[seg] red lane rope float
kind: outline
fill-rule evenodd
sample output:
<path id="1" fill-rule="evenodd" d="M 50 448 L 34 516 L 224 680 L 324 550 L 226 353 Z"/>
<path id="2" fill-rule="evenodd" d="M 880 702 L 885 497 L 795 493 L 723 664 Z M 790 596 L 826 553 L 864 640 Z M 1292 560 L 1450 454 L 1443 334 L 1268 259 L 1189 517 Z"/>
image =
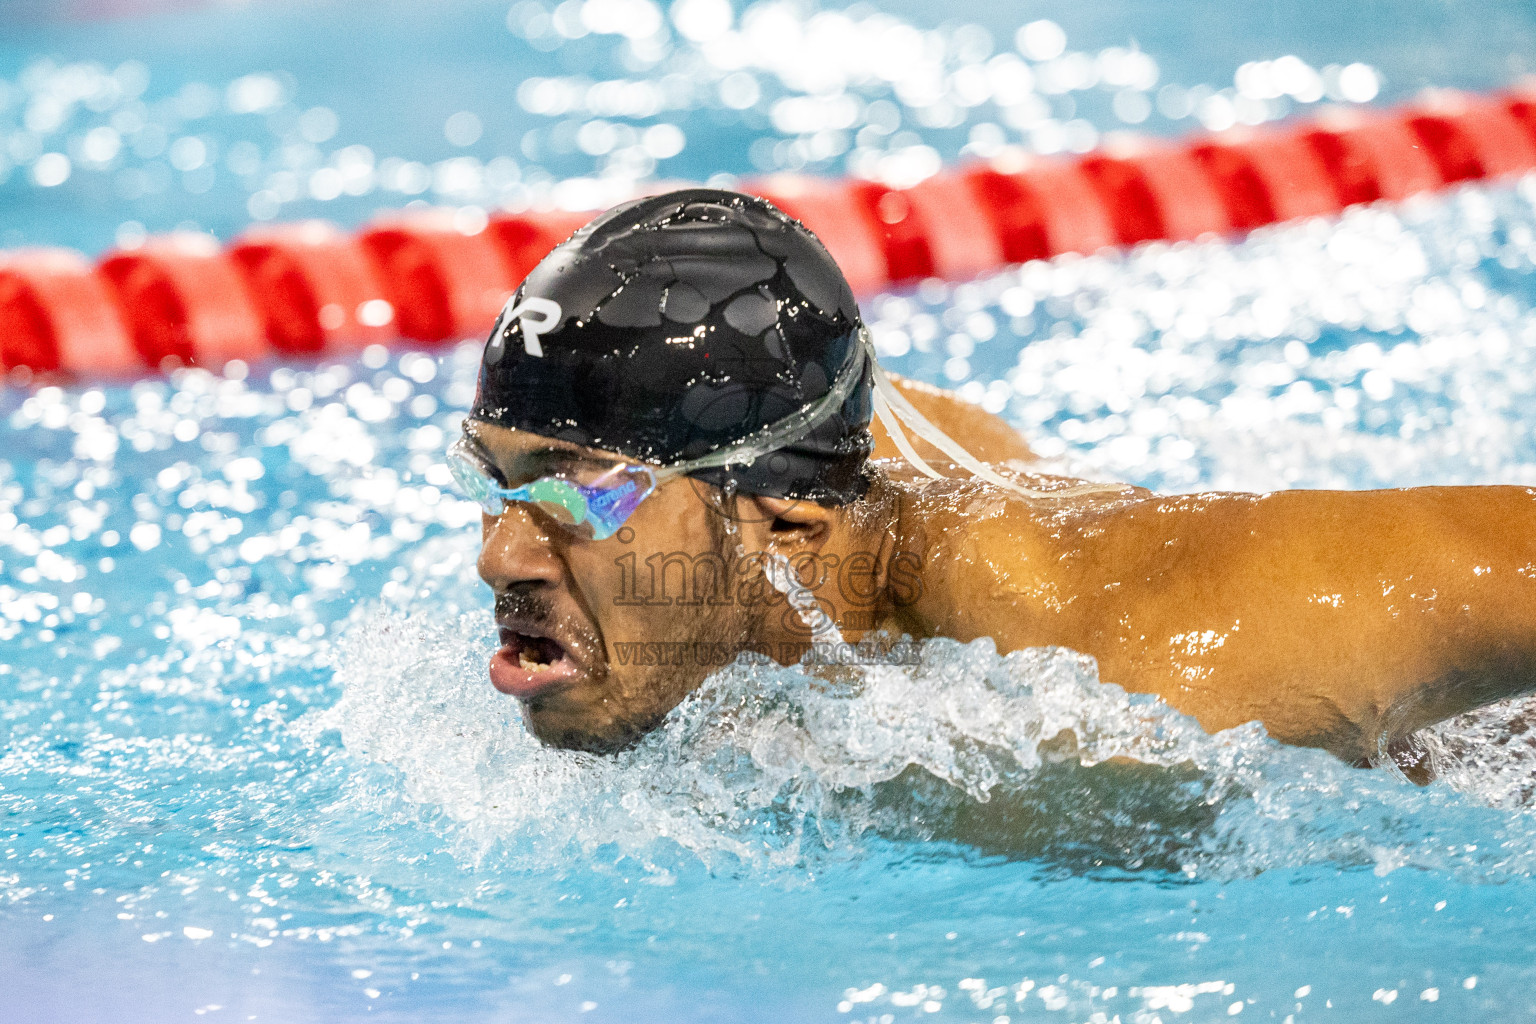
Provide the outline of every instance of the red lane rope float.
<path id="1" fill-rule="evenodd" d="M 99 271 L 114 292 L 135 346 L 147 366 L 165 369 L 181 365 L 223 366 L 230 360 L 255 360 L 271 353 L 256 302 L 247 290 L 235 262 L 211 237 L 200 234 L 180 233 L 152 238 L 137 250 L 113 253 L 100 263 Z"/>
<path id="2" fill-rule="evenodd" d="M 1457 93 L 1435 92 L 1418 108 L 1411 108 L 1406 121 L 1430 152 L 1447 184 L 1468 180 L 1518 173 L 1536 165 L 1536 139 L 1527 134 L 1526 125 L 1509 110 L 1506 101 Z"/>
<path id="3" fill-rule="evenodd" d="M 78 376 L 128 376 L 142 374 L 144 367 L 107 282 L 81 254 L 61 249 L 32 249 L 0 254 L 0 367 L 25 367 L 42 372 L 61 371 Z"/>
<path id="4" fill-rule="evenodd" d="M 979 203 L 954 200 L 955 184 L 942 174 L 907 189 L 898 189 L 874 182 L 858 181 L 849 184 L 848 189 L 877 231 L 884 258 L 884 277 L 887 282 L 935 277 L 957 279 L 973 277 L 1007 262 L 997 235 Z"/>
<path id="5" fill-rule="evenodd" d="M 1279 221 L 1332 214 L 1343 208 L 1338 190 L 1317 154 L 1298 133 L 1247 133 L 1224 136 L 1193 146 L 1192 155 L 1202 164 L 1225 203 L 1231 226 L 1240 231 Z"/>
<path id="6" fill-rule="evenodd" d="M 347 351 L 390 340 L 398 333 L 394 328 L 395 311 L 380 273 L 360 240 L 325 222 L 311 221 L 255 229 L 237 239 L 228 251 L 252 296 L 256 297 L 266 339 L 279 353 L 314 353 Z"/>
<path id="7" fill-rule="evenodd" d="M 1021 263 L 1069 252 L 1091 252 L 1118 242 L 1108 211 L 1080 166 L 1068 161 L 1004 160 L 945 173 L 944 182 L 959 185 L 953 192 L 955 202 L 977 204 L 990 221 L 1006 263 Z"/>
<path id="8" fill-rule="evenodd" d="M 1533 86 L 1529 94 L 1510 97 L 1505 104 L 1505 109 L 1526 129 L 1529 138 L 1536 139 L 1536 86 Z"/>
<path id="9" fill-rule="evenodd" d="M 589 212 L 552 211 L 548 213 L 531 215 L 496 214 L 491 217 L 488 226 L 489 233 L 499 247 L 513 280 L 520 282 L 544 256 L 592 218 Z"/>
<path id="10" fill-rule="evenodd" d="M 1338 190 L 1340 200 L 1345 206 L 1382 200 L 1399 201 L 1413 194 L 1432 190 L 1443 185 L 1444 180 L 1433 158 L 1421 144 L 1416 133 L 1400 119 L 1362 111 L 1342 109 L 1328 112 L 1315 124 L 1303 129 L 1301 134 L 1322 161 L 1325 169 Z"/>
<path id="11" fill-rule="evenodd" d="M 1182 241 L 1302 217 L 1327 216 L 1355 203 L 1396 200 L 1448 185 L 1536 169 L 1536 86 L 1535 82 L 1491 96 L 1434 91 L 1395 111 L 1326 110 L 1316 119 L 1166 142 L 1117 136 L 1086 157 L 1043 159 L 1015 154 L 949 169 L 910 187 L 779 174 L 742 187 L 774 202 L 820 235 L 858 294 L 928 277 L 966 279 L 1007 264 L 1154 240 Z M 85 376 L 126 375 L 188 363 L 218 369 L 231 359 L 342 352 L 397 339 L 428 344 L 485 333 L 508 295 L 538 260 L 592 215 L 560 211 L 468 216 L 476 211 L 397 212 L 352 234 L 318 221 L 253 229 L 222 251 L 209 236 L 157 236 L 139 249 L 110 253 L 93 267 L 80 255 L 57 250 L 0 251 L 0 369 Z"/>
<path id="12" fill-rule="evenodd" d="M 481 333 L 493 321 L 518 282 L 493 235 L 480 228 L 469 234 L 450 211 L 434 210 L 415 216 L 402 216 L 364 230 L 358 239 L 378 268 L 397 317 L 400 335 L 419 341 L 434 342 Z"/>
<path id="13" fill-rule="evenodd" d="M 1138 140 L 1117 143 L 1085 158 L 1081 164 L 1110 214 L 1118 242 L 1128 245 L 1155 239 L 1188 240 L 1209 233 L 1225 233 L 1233 225 L 1219 194 L 1201 163 L 1181 148 Z"/>

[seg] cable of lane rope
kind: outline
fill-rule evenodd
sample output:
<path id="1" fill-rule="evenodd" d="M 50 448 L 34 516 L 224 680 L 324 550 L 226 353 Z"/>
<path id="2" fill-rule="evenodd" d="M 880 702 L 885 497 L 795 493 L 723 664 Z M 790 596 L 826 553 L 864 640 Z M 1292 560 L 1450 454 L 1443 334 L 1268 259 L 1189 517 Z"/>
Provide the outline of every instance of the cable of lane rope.
<path id="1" fill-rule="evenodd" d="M 860 295 L 923 278 L 968 279 L 1010 264 L 1156 240 L 1179 241 L 1237 232 L 1296 218 L 1333 215 L 1352 204 L 1401 200 L 1412 194 L 1536 170 L 1536 82 L 1488 95 L 1436 91 L 1395 109 L 1329 109 L 1314 118 L 1169 141 L 1120 135 L 1081 158 L 1040 158 L 1017 153 L 951 168 L 908 188 L 780 174 L 742 186 L 771 200 L 820 236 Z M 592 215 L 563 211 L 492 214 L 488 223 L 467 225 L 450 210 L 395 213 L 351 233 L 318 220 L 256 227 L 224 247 L 205 234 L 156 235 L 136 249 L 109 252 L 93 264 L 80 254 L 61 249 L 0 250 L 0 375 L 15 385 L 56 378 L 124 378 L 196 364 L 220 371 L 228 361 L 340 354 L 372 344 L 430 345 L 484 333 L 527 270 Z"/>

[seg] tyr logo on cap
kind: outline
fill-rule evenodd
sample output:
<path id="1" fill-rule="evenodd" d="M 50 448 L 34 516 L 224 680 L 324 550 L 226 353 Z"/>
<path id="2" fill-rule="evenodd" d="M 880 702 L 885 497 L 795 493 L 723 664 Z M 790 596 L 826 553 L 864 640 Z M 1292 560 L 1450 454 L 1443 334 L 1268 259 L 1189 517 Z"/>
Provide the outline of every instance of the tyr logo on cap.
<path id="1" fill-rule="evenodd" d="M 504 307 L 493 329 L 485 360 L 492 365 L 499 361 L 504 350 L 503 332 L 515 317 L 518 321 L 524 341 L 525 354 L 536 357 L 543 357 L 540 337 L 554 328 L 563 319 L 563 309 L 557 301 L 540 297 L 525 297 L 519 302 L 515 295 Z"/>

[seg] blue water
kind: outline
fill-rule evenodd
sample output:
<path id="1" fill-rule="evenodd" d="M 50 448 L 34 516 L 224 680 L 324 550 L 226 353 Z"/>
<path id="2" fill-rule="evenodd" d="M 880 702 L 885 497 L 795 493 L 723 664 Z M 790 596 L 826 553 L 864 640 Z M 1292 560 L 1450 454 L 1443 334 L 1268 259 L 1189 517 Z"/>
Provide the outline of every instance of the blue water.
<path id="1" fill-rule="evenodd" d="M 1274 119 L 1341 96 L 1400 100 L 1427 86 L 1488 89 L 1536 71 L 1536 15 L 1521 0 L 1228 4 L 1205 0 L 1035 3 L 1022 14 L 1007 5 L 902 0 L 873 7 L 763 2 L 731 8 L 730 0 L 695 0 L 670 21 L 652 3 L 598 2 L 588 31 L 578 2 L 559 10 L 549 0 L 409 2 L 212 2 L 192 13 L 81 24 L 40 20 L 38 4 L 12 0 L 0 11 L 0 246 L 57 242 L 97 253 L 115 240 L 180 226 L 231 237 L 252 220 L 321 216 L 352 224 L 415 199 L 456 204 L 589 206 L 643 178 L 707 179 L 780 169 L 877 174 L 903 179 L 933 160 L 1018 142 L 1045 152 L 1089 148 L 1106 132 L 1125 129 L 1164 134 Z M 1049 19 L 1061 34 L 1035 33 L 1026 45 L 1051 60 L 1024 60 L 1015 37 L 1021 23 Z M 39 187 L 36 159 L 48 153 L 68 160 L 68 179 Z M 1278 74 L 1237 75 L 1245 64 L 1286 59 Z M 57 158 L 44 163 L 43 181 L 58 180 Z M 1362 65 L 1341 87 L 1338 71 Z"/>
<path id="2" fill-rule="evenodd" d="M 1529 1020 L 1536 1012 L 1536 935 L 1528 921 L 1536 859 L 1534 704 L 1511 700 L 1426 734 L 1442 778 L 1429 787 L 1271 742 L 1254 726 L 1212 736 L 1150 699 L 1127 696 L 1070 651 L 996 655 L 987 644 L 929 643 L 920 665 L 873 670 L 833 690 L 795 670 L 736 665 L 718 675 L 636 751 L 607 760 L 540 749 L 483 676 L 493 640 L 486 593 L 473 574 L 476 512 L 452 496 L 437 458 L 470 399 L 477 344 L 428 353 L 376 350 L 326 365 L 235 367 L 117 386 L 0 391 L 0 1019 L 25 1021 L 226 1019 L 1188 1021 L 1227 1019 Z M 188 221 L 228 236 L 256 215 L 359 218 L 412 197 L 382 183 L 388 156 L 427 167 L 471 155 L 481 169 L 479 192 L 427 189 L 419 197 L 482 206 L 559 201 L 554 182 L 584 175 L 586 195 L 644 174 L 700 177 L 775 165 L 899 174 L 997 140 L 1047 147 L 1125 126 L 1111 102 L 1127 86 L 1019 93 L 945 113 L 931 93 L 848 77 L 863 119 L 892 131 L 777 132 L 768 110 L 816 83 L 754 64 L 755 114 L 722 103 L 723 71 L 677 32 L 651 68 L 612 70 L 617 38 L 510 34 L 503 6 L 253 6 L 91 26 L 10 22 L 0 43 L 5 152 L 23 155 L 0 189 L 7 242 L 64 242 L 92 249 Z M 1029 265 L 979 282 L 867 298 L 863 307 L 887 363 L 1008 415 L 1059 465 L 1172 490 L 1536 481 L 1536 179 L 1220 241 Z M 1295 54 L 1316 70 L 1361 63 L 1387 99 L 1428 84 L 1494 85 L 1531 55 L 1536 18 L 1522 5 L 1422 5 L 1335 12 L 1321 5 L 1169 15 L 1161 4 L 1030 11 L 1061 22 L 1069 54 L 1139 44 L 1158 66 L 1142 131 L 1185 131 L 1201 119 L 1156 111 L 1164 86 L 1228 88 L 1241 64 Z M 611 126 L 677 123 L 687 143 L 674 157 L 540 151 L 562 121 L 517 107 L 517 81 L 575 75 L 706 81 L 665 116 L 602 118 Z M 37 156 L 72 153 L 133 101 L 92 75 L 135 86 L 171 144 L 196 134 L 205 163 L 124 148 L 99 171 L 74 158 L 62 184 L 39 185 Z M 948 74 L 1014 48 L 1011 28 L 987 8 L 993 52 L 938 7 L 889 8 L 946 49 Z M 50 133 L 24 128 L 27 109 L 44 91 L 90 91 Z M 261 114 L 229 112 L 230 81 L 270 73 L 281 98 Z M 357 145 L 374 160 L 363 194 L 324 201 L 311 193 L 323 166 L 364 184 Z M 458 148 L 443 133 L 449 114 L 477 114 L 483 138 Z M 304 199 L 256 202 L 307 162 Z M 130 200 L 121 182 L 136 169 L 165 187 Z M 943 824 L 925 832 L 906 813 L 920 796 Z M 246 175 L 228 167 L 241 140 L 261 162 Z M 1078 752 L 1038 741 L 1067 729 Z M 1125 753 L 1145 768 L 1099 764 Z"/>

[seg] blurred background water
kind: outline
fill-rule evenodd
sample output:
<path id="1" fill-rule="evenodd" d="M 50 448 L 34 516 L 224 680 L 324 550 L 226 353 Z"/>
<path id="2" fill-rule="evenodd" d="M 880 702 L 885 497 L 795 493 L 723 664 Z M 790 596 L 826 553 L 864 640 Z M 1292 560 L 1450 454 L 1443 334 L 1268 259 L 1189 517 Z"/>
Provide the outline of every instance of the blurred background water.
<path id="1" fill-rule="evenodd" d="M 1427 86 L 1489 89 L 1535 69 L 1536 33 L 1529 5 L 1510 0 L 1273 4 L 1158 3 L 975 5 L 970 9 L 916 0 L 875 6 L 681 0 L 663 9 L 651 0 L 443 2 L 213 4 L 184 13 L 78 22 L 58 20 L 61 8 L 9 1 L 0 14 L 0 246 L 53 242 L 99 251 L 116 239 L 185 225 L 229 237 L 251 220 L 324 216 L 350 224 L 415 199 L 479 206 L 601 203 L 644 177 L 704 180 L 787 168 L 903 180 L 931 172 L 939 161 L 1019 143 L 1039 152 L 1084 151 L 1117 128 L 1164 134 L 1273 119 L 1323 102 L 1399 99 Z"/>
<path id="2" fill-rule="evenodd" d="M 473 574 L 477 512 L 451 494 L 438 459 L 471 398 L 478 342 L 427 352 L 374 348 L 346 361 L 0 392 L 0 1020 L 312 1019 L 1145 1021 L 1263 1019 L 1524 1020 L 1536 1013 L 1530 904 L 1536 846 L 1528 701 L 1513 701 L 1441 726 L 1424 738 L 1443 774 L 1431 787 L 1275 744 L 1250 727 L 1211 737 L 1154 702 L 1125 695 L 1076 655 L 932 643 L 918 666 L 873 671 L 833 692 L 793 669 L 730 668 L 633 753 L 603 760 L 542 750 L 483 677 L 493 640 L 487 598 Z M 811 6 L 762 2 L 261 3 L 81 22 L 14 0 L 0 12 L 0 244 L 69 244 L 93 252 L 178 226 L 229 238 L 254 221 L 324 215 L 350 225 L 413 200 L 477 209 L 599 203 L 644 179 L 730 180 L 779 169 L 909 180 L 962 157 L 1016 144 L 1044 153 L 1087 149 L 1118 129 L 1167 134 L 1275 119 L 1319 104 L 1398 100 L 1425 86 L 1494 87 L 1531 68 L 1536 14 L 1521 3 L 971 5 Z M 963 284 L 930 283 L 862 302 L 885 362 L 1010 417 L 1055 464 L 1169 490 L 1536 481 L 1536 181 L 1525 179 L 1214 241 L 1036 263 Z M 1147 763 L 1136 771 L 1098 762 L 1119 753 Z M 1067 729 L 1077 755 L 1041 741 Z"/>

